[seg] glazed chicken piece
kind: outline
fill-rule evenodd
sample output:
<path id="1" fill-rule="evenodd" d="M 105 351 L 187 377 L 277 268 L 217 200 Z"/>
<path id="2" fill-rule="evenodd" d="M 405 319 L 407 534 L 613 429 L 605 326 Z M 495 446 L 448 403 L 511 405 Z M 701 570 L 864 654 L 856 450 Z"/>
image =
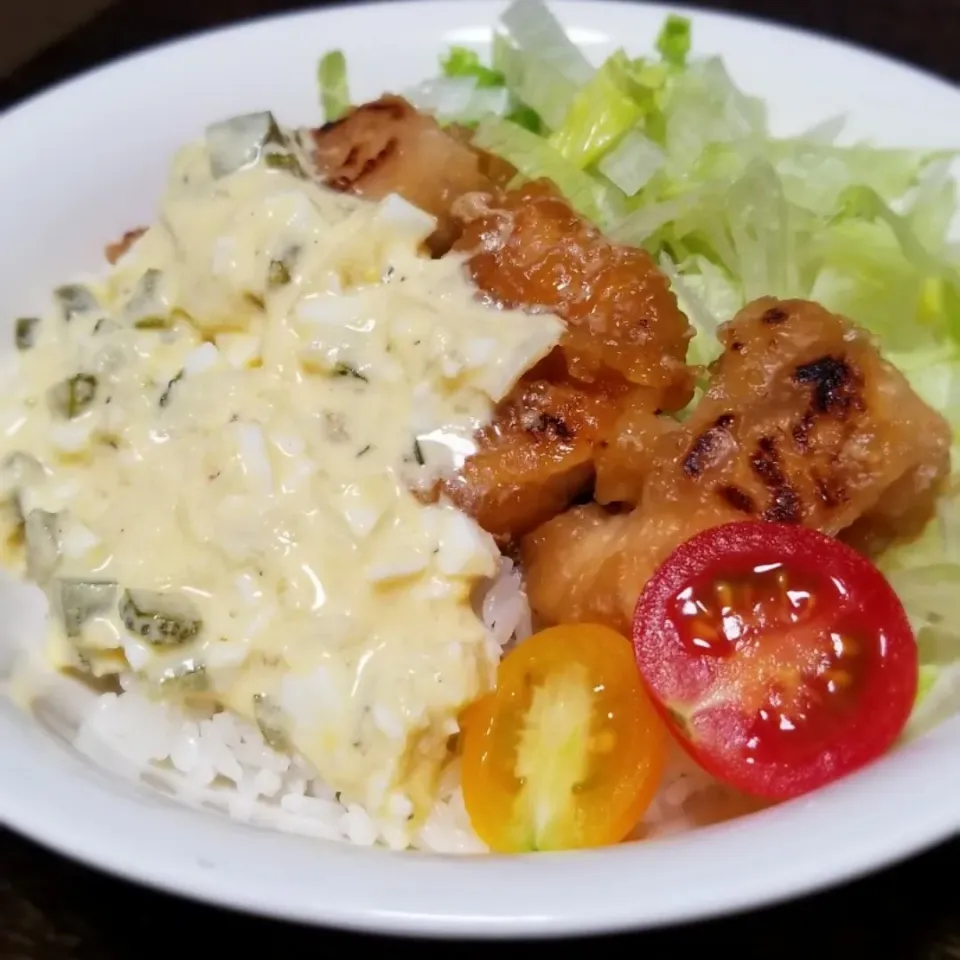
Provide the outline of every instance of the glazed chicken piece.
<path id="1" fill-rule="evenodd" d="M 550 309 L 568 325 L 559 347 L 519 384 L 498 411 L 493 425 L 478 435 L 479 453 L 468 459 L 460 475 L 444 485 L 445 492 L 502 542 L 510 542 L 561 511 L 593 483 L 598 458 L 602 457 L 622 417 L 643 417 L 657 427 L 655 412 L 678 410 L 690 400 L 693 379 L 684 361 L 691 329 L 663 275 L 645 251 L 610 244 L 543 180 L 501 193 L 465 197 L 454 206 L 465 226 L 454 252 L 467 253 L 467 266 L 478 288 L 495 304 Z"/>
<path id="2" fill-rule="evenodd" d="M 702 530 L 734 520 L 752 518 L 815 527 L 873 552 L 887 545 L 894 536 L 905 539 L 916 535 L 930 516 L 949 469 L 950 427 L 916 395 L 900 372 L 883 360 L 865 332 L 814 303 L 764 299 L 749 305 L 719 332 L 725 351 L 712 368 L 709 389 L 689 420 L 655 438 L 647 452 L 648 470 L 637 507 L 630 513 L 611 514 L 596 504 L 575 508 L 543 525 L 524 540 L 522 551 L 530 600 L 535 612 L 547 622 L 599 620 L 627 632 L 637 597 L 652 573 L 677 545 Z"/>
<path id="3" fill-rule="evenodd" d="M 690 376 L 684 361 L 692 330 L 664 276 L 648 254 L 641 249 L 612 244 L 571 208 L 547 180 L 537 181 L 512 190 L 499 190 L 514 171 L 508 164 L 470 146 L 465 132 L 452 128 L 444 129 L 401 97 L 389 95 L 351 110 L 345 117 L 312 132 L 315 163 L 330 187 L 376 200 L 394 191 L 439 219 L 438 231 L 430 241 L 432 251 L 442 250 L 451 237 L 460 236 L 454 248 L 468 256 L 468 270 L 480 290 L 497 304 L 552 310 L 569 325 L 562 347 L 570 374 L 576 379 L 591 382 L 612 372 L 629 383 L 651 387 L 658 392 L 661 409 L 681 409 L 690 397 Z"/>
<path id="4" fill-rule="evenodd" d="M 492 189 L 495 181 L 489 174 L 502 174 L 489 158 L 469 146 L 461 136 L 453 136 L 441 129 L 434 119 L 418 111 L 404 98 L 386 94 L 379 99 L 355 108 L 340 119 L 311 132 L 314 146 L 314 161 L 325 183 L 337 191 L 350 192 L 375 201 L 395 192 L 438 219 L 438 227 L 427 243 L 434 256 L 445 252 L 459 233 L 459 225 L 451 213 L 452 202 L 465 193 Z"/>
<path id="5" fill-rule="evenodd" d="M 492 423 L 475 436 L 479 452 L 468 458 L 461 471 L 443 485 L 444 492 L 504 546 L 564 510 L 583 491 L 589 488 L 594 474 L 594 457 L 616 425 L 619 406 L 630 388 L 622 382 L 584 384 L 551 372 L 548 365 L 540 365 L 520 381 L 499 408 Z"/>
<path id="6" fill-rule="evenodd" d="M 684 363 L 692 328 L 678 305 L 667 279 L 644 249 L 613 244 L 571 208 L 550 182 L 541 179 L 501 194 L 463 197 L 455 207 L 464 229 L 453 250 L 468 253 L 468 269 L 476 285 L 492 301 L 505 306 L 549 309 L 568 325 L 560 347 L 571 377 L 588 382 L 612 376 L 656 392 L 656 403 L 664 412 L 683 408 L 691 396 L 691 373 Z"/>
<path id="7" fill-rule="evenodd" d="M 613 504 L 635 506 L 639 501 L 645 481 L 655 464 L 650 457 L 650 451 L 660 438 L 679 428 L 677 420 L 659 414 L 657 392 L 639 387 L 620 404 L 613 426 L 599 447 L 595 460 L 596 473 L 594 495 L 596 502 L 606 505 Z"/>
<path id="8" fill-rule="evenodd" d="M 442 253 L 456 237 L 455 254 L 466 257 L 467 268 L 482 296 L 497 304 L 554 311 L 568 326 L 559 349 L 524 378 L 497 411 L 494 423 L 477 435 L 478 453 L 469 459 L 460 474 L 443 484 L 442 490 L 506 545 L 564 509 L 593 483 L 596 459 L 605 447 L 625 404 L 654 418 L 654 411 L 681 409 L 692 395 L 692 376 L 683 362 L 692 330 L 662 274 L 644 250 L 613 245 L 579 216 L 546 180 L 511 189 L 505 187 L 516 172 L 510 165 L 469 145 L 469 131 L 443 128 L 399 97 L 385 96 L 312 133 L 316 162 L 328 185 L 372 199 L 394 192 L 438 217 L 439 228 L 428 243 L 434 255 Z"/>

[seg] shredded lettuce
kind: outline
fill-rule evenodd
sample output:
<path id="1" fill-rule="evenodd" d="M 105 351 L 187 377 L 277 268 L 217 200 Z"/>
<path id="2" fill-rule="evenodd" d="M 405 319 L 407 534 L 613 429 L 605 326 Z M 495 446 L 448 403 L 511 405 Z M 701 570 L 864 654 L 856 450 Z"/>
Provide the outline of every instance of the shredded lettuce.
<path id="1" fill-rule="evenodd" d="M 549 143 L 561 156 L 582 168 L 598 161 L 618 141 L 637 125 L 645 112 L 645 106 L 632 95 L 629 85 L 630 64 L 624 56 L 613 55 L 580 89 L 569 103 L 562 124 L 549 136 Z"/>
<path id="2" fill-rule="evenodd" d="M 462 47 L 452 47 L 446 56 L 441 58 L 441 69 L 444 76 L 449 77 L 468 77 L 474 79 L 478 87 L 499 87 L 504 85 L 505 81 L 503 74 L 484 65 L 481 61 L 479 54 L 472 50 Z"/>
<path id="3" fill-rule="evenodd" d="M 612 185 L 604 186 L 574 163 L 564 158 L 542 138 L 507 119 L 487 118 L 477 128 L 472 140 L 476 145 L 509 161 L 526 179 L 549 178 L 558 186 L 570 203 L 586 217 L 599 222 L 608 216 L 607 206 L 614 200 L 615 189 Z"/>
<path id="4" fill-rule="evenodd" d="M 947 545 L 940 541 L 943 532 L 935 530 L 932 535 L 925 535 L 920 550 L 914 544 L 908 548 L 912 556 L 897 558 L 897 551 L 883 559 L 886 574 L 904 606 L 916 635 L 920 660 L 919 685 L 914 712 L 907 733 L 920 733 L 956 712 L 960 703 L 960 620 L 957 609 L 960 595 L 960 563 L 947 559 L 950 552 L 956 553 L 957 542 Z M 956 512 L 957 503 L 952 503 L 952 509 Z"/>
<path id="5" fill-rule="evenodd" d="M 493 44 L 492 61 L 495 69 L 504 75 L 506 87 L 516 102 L 537 117 L 536 131 L 544 131 L 559 126 L 565 117 L 568 106 L 577 91 L 577 85 L 554 64 L 534 53 L 523 53 L 504 35 L 496 33 Z"/>
<path id="6" fill-rule="evenodd" d="M 454 121 L 465 126 L 473 126 L 485 117 L 502 115 L 508 111 L 510 103 L 509 94 L 503 86 L 484 85 L 475 75 L 444 76 L 425 81 L 418 86 L 405 92 L 408 99 L 416 107 L 432 114 L 442 123 Z"/>
<path id="7" fill-rule="evenodd" d="M 550 177 L 574 207 L 616 241 L 646 247 L 662 266 L 696 331 L 687 360 L 705 366 L 719 353 L 716 329 L 749 300 L 762 295 L 810 298 L 853 319 L 875 335 L 886 357 L 901 369 L 919 394 L 951 423 L 955 435 L 954 464 L 960 463 L 960 252 L 949 233 L 958 208 L 952 151 L 885 148 L 843 141 L 844 120 L 834 117 L 794 137 L 775 137 L 769 130 L 764 102 L 736 87 L 720 58 L 694 55 L 690 19 L 670 14 L 647 55 L 635 57 L 619 49 L 597 66 L 591 64 L 540 0 L 515 0 L 497 23 L 489 65 L 475 51 L 453 47 L 441 61 L 432 108 L 440 121 L 474 124 L 476 145 L 510 160 L 525 178 Z M 955 472 L 937 518 L 917 542 L 890 550 L 879 560 L 903 602 L 916 631 L 921 657 L 921 688 L 911 729 L 922 729 L 960 704 L 960 479 Z M 340 90 L 333 106 L 347 103 L 345 77 L 341 88 L 327 80 L 323 90 Z"/>
<path id="8" fill-rule="evenodd" d="M 663 166 L 665 159 L 662 149 L 639 130 L 634 129 L 626 133 L 619 143 L 598 161 L 597 169 L 610 180 L 627 196 L 635 196 Z"/>
<path id="9" fill-rule="evenodd" d="M 684 66 L 691 47 L 691 23 L 686 17 L 670 14 L 667 18 L 658 37 L 655 45 L 663 60 L 675 66 Z"/>
<path id="10" fill-rule="evenodd" d="M 332 122 L 340 118 L 350 108 L 350 99 L 347 76 L 347 69 L 344 54 L 339 50 L 333 50 L 323 56 L 318 65 L 318 81 L 321 100 L 326 122 Z"/>
<path id="11" fill-rule="evenodd" d="M 542 0 L 524 0 L 514 3 L 501 15 L 499 27 L 509 38 L 511 43 L 521 54 L 532 55 L 555 68 L 557 72 L 577 85 L 585 84 L 594 73 L 594 68 L 581 50 L 569 38 L 563 27 L 550 12 Z"/>

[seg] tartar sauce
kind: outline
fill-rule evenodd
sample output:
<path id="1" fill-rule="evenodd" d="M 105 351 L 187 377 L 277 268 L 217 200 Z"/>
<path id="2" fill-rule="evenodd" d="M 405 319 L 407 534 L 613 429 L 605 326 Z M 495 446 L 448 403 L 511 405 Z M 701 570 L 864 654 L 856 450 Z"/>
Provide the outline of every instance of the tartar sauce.
<path id="1" fill-rule="evenodd" d="M 185 147 L 176 158 L 157 221 L 104 279 L 59 289 L 52 315 L 18 322 L 19 367 L 0 404 L 0 451 L 6 522 L 6 564 L 41 584 L 51 601 L 49 654 L 56 666 L 103 676 L 133 672 L 162 697 L 231 710 L 258 724 L 271 745 L 300 752 L 345 800 L 364 803 L 371 812 L 409 808 L 411 820 L 426 812 L 460 707 L 490 686 L 500 651 L 474 610 L 476 591 L 498 570 L 498 550 L 489 536 L 451 504 L 415 496 L 470 455 L 473 436 L 520 375 L 554 346 L 562 330 L 557 318 L 495 309 L 479 302 L 457 257 L 431 260 L 420 252 L 434 220 L 394 195 L 377 204 L 333 193 L 304 174 L 306 160 L 266 114 L 213 127 L 205 142 Z"/>

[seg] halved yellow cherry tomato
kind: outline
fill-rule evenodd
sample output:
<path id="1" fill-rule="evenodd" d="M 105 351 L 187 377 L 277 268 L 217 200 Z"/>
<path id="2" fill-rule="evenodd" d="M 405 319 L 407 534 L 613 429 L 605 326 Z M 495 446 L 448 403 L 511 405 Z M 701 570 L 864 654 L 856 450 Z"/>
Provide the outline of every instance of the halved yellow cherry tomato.
<path id="1" fill-rule="evenodd" d="M 462 728 L 462 787 L 466 808 L 477 835 L 495 852 L 569 849 L 600 846 L 622 841 L 636 825 L 658 789 L 666 754 L 667 733 L 642 685 L 629 640 L 609 628 L 589 623 L 549 628 L 520 643 L 499 665 L 496 690 L 469 706 Z"/>

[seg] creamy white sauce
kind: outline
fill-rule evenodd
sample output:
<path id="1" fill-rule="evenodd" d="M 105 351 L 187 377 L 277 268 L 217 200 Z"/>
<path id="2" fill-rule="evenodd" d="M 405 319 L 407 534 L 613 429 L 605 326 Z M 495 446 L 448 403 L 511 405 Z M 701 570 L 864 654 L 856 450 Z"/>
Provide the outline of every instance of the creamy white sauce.
<path id="1" fill-rule="evenodd" d="M 153 681 L 198 667 L 212 702 L 264 723 L 306 757 L 331 786 L 377 813 L 401 796 L 415 811 L 425 811 L 461 706 L 490 685 L 499 651 L 473 609 L 473 593 L 497 569 L 498 553 L 492 540 L 452 504 L 424 505 L 410 491 L 455 468 L 472 449 L 472 437 L 521 373 L 549 351 L 562 332 L 558 320 L 481 306 L 456 257 L 434 262 L 418 252 L 433 220 L 396 197 L 370 205 L 261 163 L 214 181 L 205 145 L 193 145 L 178 154 L 157 223 L 94 290 L 101 306 L 71 317 L 44 317 L 37 345 L 26 351 L 0 405 L 0 455 L 28 452 L 46 468 L 41 478 L 6 469 L 6 489 L 25 515 L 37 508 L 56 513 L 61 558 L 47 589 L 55 596 L 59 577 L 114 581 L 124 588 L 172 592 L 192 602 L 203 624 L 195 641 L 162 651 L 128 632 L 113 605 L 69 640 L 57 615 L 51 617 L 50 655 L 58 667 L 80 667 L 101 675 L 132 670 Z M 80 372 L 96 378 L 96 395 L 86 411 L 70 420 L 50 409 L 49 390 Z M 25 569 L 14 508 L 8 509 L 8 565 Z M 188 689 L 174 680 L 157 689 L 174 697 Z"/>

